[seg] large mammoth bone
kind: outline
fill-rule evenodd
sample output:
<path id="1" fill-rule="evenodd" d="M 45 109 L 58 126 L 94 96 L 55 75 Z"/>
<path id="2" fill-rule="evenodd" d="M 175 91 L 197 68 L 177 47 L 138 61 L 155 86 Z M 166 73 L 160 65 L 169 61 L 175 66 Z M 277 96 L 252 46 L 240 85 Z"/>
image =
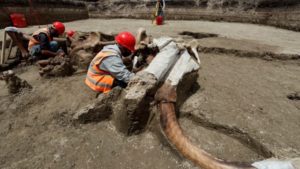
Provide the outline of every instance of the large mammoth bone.
<path id="1" fill-rule="evenodd" d="M 75 32 L 77 33 L 73 37 L 69 39 L 71 49 L 69 53 L 70 57 L 72 58 L 71 62 L 75 65 L 82 69 L 87 70 L 88 67 L 90 63 L 94 57 L 105 45 L 114 44 L 114 37 L 115 36 L 106 34 L 99 32 L 90 32 L 86 33 L 82 32 Z"/>
<path id="2" fill-rule="evenodd" d="M 160 123 L 162 131 L 172 145 L 174 145 L 179 152 L 188 159 L 192 161 L 203 169 L 290 169 L 294 169 L 290 162 L 283 162 L 277 161 L 250 163 L 245 164 L 229 162 L 216 158 L 193 144 L 184 134 L 177 120 L 175 112 L 175 105 L 180 105 L 180 101 L 185 99 L 181 95 L 189 89 L 196 80 L 195 76 L 198 75 L 198 71 L 200 67 L 200 59 L 196 50 L 197 45 L 177 45 L 172 38 L 164 37 L 166 38 L 153 39 L 153 42 L 159 50 L 159 52 L 148 66 L 148 67 L 138 72 L 128 85 L 124 91 L 115 87 L 109 95 L 102 95 L 92 104 L 78 112 L 74 116 L 74 120 L 83 122 L 87 122 L 95 120 L 102 120 L 102 117 L 112 116 L 112 120 L 117 129 L 126 135 L 138 134 L 145 129 L 149 121 L 151 115 L 152 103 L 154 95 L 160 111 Z M 141 33 L 137 41 L 144 41 L 146 35 Z M 102 114 L 108 112 L 108 114 Z"/>
<path id="3" fill-rule="evenodd" d="M 280 161 L 274 160 L 257 162 L 252 164 L 248 163 L 230 162 L 225 161 L 217 158 L 213 156 L 204 150 L 194 145 L 184 134 L 177 120 L 175 109 L 175 105 L 177 100 L 177 87 L 179 83 L 185 75 L 190 73 L 199 69 L 200 60 L 198 55 L 194 54 L 195 59 L 194 60 L 188 51 L 195 51 L 187 49 L 183 53 L 178 59 L 165 79 L 163 84 L 156 93 L 155 98 L 158 103 L 160 114 L 160 125 L 163 132 L 169 141 L 183 156 L 197 164 L 200 168 L 205 169 L 295 169 L 292 164 L 288 161 Z"/>

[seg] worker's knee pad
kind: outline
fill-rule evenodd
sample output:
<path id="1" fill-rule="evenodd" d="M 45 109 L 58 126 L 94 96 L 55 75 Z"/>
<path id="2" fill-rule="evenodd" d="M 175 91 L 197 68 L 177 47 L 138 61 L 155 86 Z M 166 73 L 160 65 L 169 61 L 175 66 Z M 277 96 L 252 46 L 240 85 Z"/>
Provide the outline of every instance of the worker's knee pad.
<path id="1" fill-rule="evenodd" d="M 30 54 L 33 58 L 35 61 L 41 54 L 41 49 L 40 45 L 36 45 L 32 47 L 29 52 Z"/>
<path id="2" fill-rule="evenodd" d="M 59 43 L 55 41 L 51 41 L 50 44 L 50 50 L 53 52 L 57 52 L 59 48 L 58 44 Z"/>

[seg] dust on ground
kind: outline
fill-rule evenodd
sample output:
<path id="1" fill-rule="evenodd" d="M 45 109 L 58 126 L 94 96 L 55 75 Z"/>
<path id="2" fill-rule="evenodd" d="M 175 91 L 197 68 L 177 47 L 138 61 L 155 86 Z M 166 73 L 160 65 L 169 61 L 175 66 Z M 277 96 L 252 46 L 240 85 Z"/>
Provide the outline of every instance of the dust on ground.
<path id="1" fill-rule="evenodd" d="M 196 167 L 178 154 L 168 143 L 159 131 L 158 124 L 153 123 L 143 135 L 127 137 L 119 133 L 109 119 L 98 123 L 82 124 L 74 123 L 71 119 L 72 115 L 80 108 L 93 101 L 94 96 L 84 84 L 85 74 L 77 74 L 70 77 L 45 79 L 39 77 L 37 65 L 15 69 L 16 74 L 34 87 L 31 91 L 25 91 L 17 95 L 9 95 L 4 83 L 0 80 L 0 168 L 101 168 L 105 169 L 120 168 L 136 169 L 141 168 L 149 169 L 158 168 L 190 169 Z M 288 95 L 300 91 L 300 65 L 278 60 L 268 61 L 257 58 L 238 57 L 228 54 L 200 53 L 202 63 L 197 84 L 198 90 L 191 90 L 191 95 L 180 109 L 180 122 L 187 135 L 197 144 L 216 156 L 230 160 L 243 161 L 256 161 L 273 156 L 281 158 L 300 157 L 300 108 L 299 101 L 288 99 Z M 217 37 L 199 40 L 205 45 L 205 40 L 211 46 L 228 46 L 242 50 L 267 51 L 278 53 L 299 53 L 300 33 L 268 27 L 247 24 L 202 22 L 198 21 L 169 21 L 164 27 L 155 27 L 145 20 L 137 20 L 120 19 L 116 20 L 87 20 L 68 23 L 67 26 L 83 31 L 101 31 L 105 32 L 127 30 L 134 32 L 141 26 L 146 28 L 154 37 L 165 35 L 179 37 L 178 32 L 187 31 L 213 33 L 220 35 L 220 42 Z M 35 28 L 23 29 L 29 32 Z"/>

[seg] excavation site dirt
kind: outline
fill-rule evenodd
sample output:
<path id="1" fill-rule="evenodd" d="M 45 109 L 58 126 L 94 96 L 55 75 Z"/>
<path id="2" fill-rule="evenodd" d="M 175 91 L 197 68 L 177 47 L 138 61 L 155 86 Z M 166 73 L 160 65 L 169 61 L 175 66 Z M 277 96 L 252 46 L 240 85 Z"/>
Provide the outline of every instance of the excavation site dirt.
<path id="1" fill-rule="evenodd" d="M 183 131 L 193 144 L 216 157 L 230 161 L 246 162 L 250 163 L 272 158 L 283 159 L 294 159 L 300 157 L 300 43 L 300 33 L 272 27 L 250 24 L 202 21 L 167 21 L 163 26 L 155 26 L 148 20 L 120 19 L 89 19 L 65 23 L 67 27 L 83 32 L 100 32 L 113 35 L 125 30 L 135 34 L 139 27 L 146 28 L 147 34 L 157 38 L 168 36 L 174 38 L 178 42 L 193 42 L 196 46 L 201 62 L 195 81 L 187 87 L 188 81 L 183 80 L 177 88 L 177 101 L 176 112 L 179 123 Z M 102 107 L 96 120 L 76 119 L 76 115 L 85 107 L 97 101 L 94 94 L 85 84 L 86 73 L 78 71 L 71 76 L 61 77 L 45 77 L 40 75 L 38 66 L 34 64 L 26 66 L 19 66 L 13 69 L 15 75 L 26 81 L 31 87 L 25 88 L 17 94 L 10 94 L 5 81 L 0 81 L 0 168 L 11 169 L 57 168 L 126 169 L 190 169 L 199 168 L 194 163 L 184 157 L 167 139 L 160 125 L 160 106 L 151 95 L 147 104 L 150 108 L 151 116 L 143 130 L 128 136 L 120 130 L 116 122 L 116 112 Z M 25 33 L 31 33 L 39 27 L 35 26 L 19 30 Z M 114 103 L 112 98 L 111 102 L 102 104 L 116 104 L 114 110 L 121 110 L 125 108 L 119 103 Z M 115 97 L 123 97 L 120 93 L 117 88 Z M 1 37 L 4 30 L 0 29 Z"/>

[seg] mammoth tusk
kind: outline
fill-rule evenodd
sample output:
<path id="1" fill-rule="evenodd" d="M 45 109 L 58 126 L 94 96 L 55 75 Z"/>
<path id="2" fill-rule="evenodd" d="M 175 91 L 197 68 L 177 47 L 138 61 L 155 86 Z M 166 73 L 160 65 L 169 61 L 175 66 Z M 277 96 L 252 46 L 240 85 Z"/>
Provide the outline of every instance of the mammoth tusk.
<path id="1" fill-rule="evenodd" d="M 172 86 L 170 83 L 166 82 L 158 91 L 156 95 L 156 100 L 160 101 L 159 102 L 160 118 L 160 124 L 165 136 L 166 136 L 171 144 L 175 146 L 178 151 L 185 157 L 193 162 L 203 169 L 256 169 L 250 164 L 244 164 L 224 161 L 220 159 L 214 157 L 208 153 L 204 150 L 193 145 L 191 141 L 185 136 L 177 120 L 175 111 L 176 93 L 176 86 Z"/>

